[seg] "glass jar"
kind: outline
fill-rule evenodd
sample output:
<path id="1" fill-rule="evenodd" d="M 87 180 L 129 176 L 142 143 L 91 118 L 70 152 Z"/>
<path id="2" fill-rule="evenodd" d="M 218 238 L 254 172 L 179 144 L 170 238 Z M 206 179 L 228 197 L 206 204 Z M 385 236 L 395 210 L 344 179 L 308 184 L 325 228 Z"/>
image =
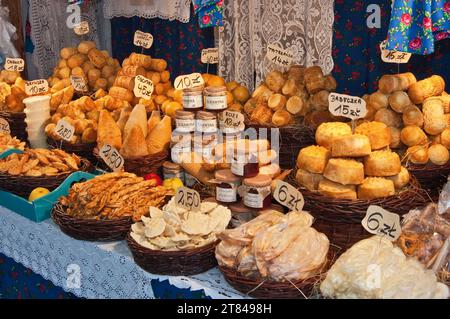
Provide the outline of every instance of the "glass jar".
<path id="1" fill-rule="evenodd" d="M 196 88 L 184 89 L 183 92 L 183 109 L 186 111 L 194 112 L 201 111 L 203 108 L 203 87 L 194 87 Z"/>
<path id="2" fill-rule="evenodd" d="M 205 101 L 205 110 L 211 112 L 218 113 L 222 112 L 227 109 L 227 88 L 224 86 L 219 86 L 217 87 L 208 87 L 204 89 Z"/>
<path id="3" fill-rule="evenodd" d="M 167 179 L 178 178 L 184 183 L 185 183 L 184 178 L 184 174 L 183 170 L 180 165 L 177 164 L 172 162 L 167 161 L 163 163 L 163 175 L 164 179 Z"/>
<path id="4" fill-rule="evenodd" d="M 185 154 L 191 154 L 192 150 L 192 135 L 190 134 L 178 134 L 174 132 L 171 139 L 171 145 L 170 143 L 171 152 L 171 156 L 172 162 L 179 164 L 181 163 L 181 157 Z"/>
<path id="5" fill-rule="evenodd" d="M 252 153 L 249 154 L 245 153 L 241 153 L 238 151 L 235 155 L 234 153 L 231 165 L 231 169 L 232 173 L 238 176 L 245 178 L 251 178 L 257 176 L 259 172 L 259 164 L 257 160 L 257 156 Z"/>
<path id="6" fill-rule="evenodd" d="M 233 174 L 230 170 L 219 170 L 215 172 L 216 194 L 216 199 L 219 203 L 224 204 L 236 203 L 238 200 L 238 192 L 237 190 L 241 183 L 241 179 Z"/>
<path id="7" fill-rule="evenodd" d="M 195 134 L 194 139 L 194 152 L 202 155 L 203 159 L 208 160 L 213 160 L 214 158 L 213 153 L 218 141 L 217 134 Z"/>
<path id="8" fill-rule="evenodd" d="M 200 111 L 196 113 L 196 131 L 202 133 L 216 133 L 217 131 L 217 118 L 215 114 L 210 112 Z"/>
<path id="9" fill-rule="evenodd" d="M 190 133 L 194 132 L 196 127 L 195 114 L 192 112 L 180 110 L 178 110 L 175 115 L 176 129 L 177 132 L 184 133 Z"/>
<path id="10" fill-rule="evenodd" d="M 271 194 L 271 186 L 272 180 L 269 176 L 263 175 L 258 175 L 251 178 L 247 178 L 243 180 L 243 199 L 244 205 L 250 208 L 259 209 L 266 209 L 271 206 L 272 197 Z"/>

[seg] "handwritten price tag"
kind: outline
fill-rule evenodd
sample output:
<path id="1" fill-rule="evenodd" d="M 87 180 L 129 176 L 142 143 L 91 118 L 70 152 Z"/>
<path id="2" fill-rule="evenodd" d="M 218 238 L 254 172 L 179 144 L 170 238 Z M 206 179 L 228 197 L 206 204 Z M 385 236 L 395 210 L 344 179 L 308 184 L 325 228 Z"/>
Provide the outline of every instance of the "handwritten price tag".
<path id="1" fill-rule="evenodd" d="M 410 59 L 412 54 L 410 53 L 397 51 L 389 50 L 386 49 L 387 42 L 386 40 L 382 42 L 381 42 L 380 46 L 381 56 L 382 61 L 388 63 L 399 63 L 401 64 L 408 63 Z"/>
<path id="2" fill-rule="evenodd" d="M 152 46 L 154 39 L 152 35 L 153 34 L 143 32 L 139 30 L 137 30 L 134 35 L 134 45 L 148 49 Z"/>
<path id="3" fill-rule="evenodd" d="M 241 112 L 230 111 L 227 110 L 221 113 L 221 119 L 220 124 L 221 130 L 225 132 L 230 131 L 242 131 L 245 129 L 244 116 Z"/>
<path id="4" fill-rule="evenodd" d="M 22 72 L 24 69 L 25 63 L 23 59 L 19 58 L 6 58 L 4 69 L 8 71 L 15 71 Z"/>
<path id="5" fill-rule="evenodd" d="M 401 234 L 401 230 L 400 219 L 399 215 L 389 212 L 378 206 L 372 205 L 367 209 L 366 215 L 362 221 L 362 225 L 369 233 L 381 236 L 386 238 L 392 241 L 396 241 Z"/>
<path id="6" fill-rule="evenodd" d="M 49 89 L 49 85 L 46 79 L 39 79 L 39 80 L 27 81 L 25 83 L 25 93 L 30 96 L 33 95 L 43 94 L 47 92 Z"/>
<path id="7" fill-rule="evenodd" d="M 219 63 L 219 49 L 217 48 L 209 48 L 207 49 L 203 49 L 201 53 L 201 62 L 205 64 L 215 64 Z"/>
<path id="8" fill-rule="evenodd" d="M 70 141 L 74 135 L 75 133 L 75 129 L 71 124 L 64 120 L 59 120 L 56 127 L 56 134 L 62 139 L 66 141 Z"/>
<path id="9" fill-rule="evenodd" d="M 89 23 L 86 21 L 82 21 L 82 22 L 74 27 L 74 32 L 78 35 L 84 35 L 89 33 L 90 32 Z"/>
<path id="10" fill-rule="evenodd" d="M 288 208 L 292 211 L 296 211 L 301 212 L 304 206 L 304 200 L 303 196 L 296 188 L 289 184 L 280 180 L 276 180 L 276 187 L 273 196 L 280 204 Z"/>
<path id="11" fill-rule="evenodd" d="M 182 187 L 177 190 L 177 191 L 175 199 L 177 205 L 184 208 L 192 211 L 196 211 L 200 210 L 201 200 L 200 196 L 198 192 L 192 189 L 190 189 L 186 187 Z"/>
<path id="12" fill-rule="evenodd" d="M 85 80 L 84 77 L 78 76 L 73 76 L 73 74 L 70 78 L 71 83 L 75 90 L 81 92 L 87 92 L 88 90 L 88 88 Z"/>
<path id="13" fill-rule="evenodd" d="M 196 87 L 204 85 L 204 81 L 200 73 L 191 73 L 193 74 L 179 76 L 175 79 L 174 84 L 174 88 L 178 90 L 179 90 Z"/>
<path id="14" fill-rule="evenodd" d="M 329 109 L 330 113 L 336 116 L 341 116 L 349 118 L 355 120 L 366 116 L 367 112 L 366 102 L 361 98 L 348 95 L 341 94 L 335 93 L 329 93 Z"/>
<path id="15" fill-rule="evenodd" d="M 100 156 L 104 161 L 114 172 L 121 171 L 123 170 L 124 163 L 124 159 L 123 158 L 117 150 L 116 148 L 108 144 L 105 144 L 100 150 L 99 156 L 100 154 Z"/>
<path id="16" fill-rule="evenodd" d="M 293 54 L 291 50 L 286 50 L 277 46 L 277 45 L 273 44 L 269 44 L 267 48 L 267 56 L 266 54 L 267 59 L 271 61 L 273 63 L 283 67 L 286 67 L 291 65 L 293 60 Z"/>
<path id="17" fill-rule="evenodd" d="M 152 81 L 144 76 L 139 75 L 135 77 L 135 81 L 134 92 L 135 96 L 139 98 L 143 98 L 149 100 L 151 97 L 154 90 L 154 86 Z"/>
<path id="18" fill-rule="evenodd" d="M 11 132 L 9 124 L 4 118 L 0 118 L 0 133 L 3 133 L 10 134 Z"/>

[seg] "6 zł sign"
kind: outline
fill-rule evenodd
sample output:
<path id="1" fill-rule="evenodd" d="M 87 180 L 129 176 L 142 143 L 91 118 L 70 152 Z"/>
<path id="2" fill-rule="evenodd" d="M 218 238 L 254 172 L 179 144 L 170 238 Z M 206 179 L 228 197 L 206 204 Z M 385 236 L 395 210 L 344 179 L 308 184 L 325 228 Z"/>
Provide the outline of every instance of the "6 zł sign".
<path id="1" fill-rule="evenodd" d="M 396 241 L 401 234 L 401 230 L 400 219 L 399 215 L 387 211 L 380 207 L 375 205 L 371 205 L 367 210 L 366 215 L 362 221 L 362 225 L 369 233 L 383 237 L 385 237 L 392 241 Z"/>

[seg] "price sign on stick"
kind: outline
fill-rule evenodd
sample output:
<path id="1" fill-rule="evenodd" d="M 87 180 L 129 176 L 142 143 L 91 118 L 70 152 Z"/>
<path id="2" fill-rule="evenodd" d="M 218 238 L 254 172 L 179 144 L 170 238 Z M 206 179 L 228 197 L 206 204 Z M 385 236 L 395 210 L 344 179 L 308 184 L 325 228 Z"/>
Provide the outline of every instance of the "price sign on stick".
<path id="1" fill-rule="evenodd" d="M 217 48 L 209 48 L 207 49 L 203 49 L 201 53 L 201 62 L 205 64 L 215 64 L 219 63 L 219 49 Z"/>
<path id="2" fill-rule="evenodd" d="M 23 59 L 19 58 L 6 58 L 4 69 L 8 71 L 15 71 L 22 72 L 24 69 L 25 63 Z"/>
<path id="3" fill-rule="evenodd" d="M 201 201 L 200 196 L 198 192 L 192 189 L 190 189 L 186 187 L 180 187 L 177 191 L 175 199 L 176 204 L 179 206 L 189 210 L 196 211 L 200 210 Z"/>
<path id="4" fill-rule="evenodd" d="M 386 49 L 387 42 L 386 40 L 382 42 L 381 42 L 380 46 L 381 56 L 382 61 L 388 63 L 397 63 L 401 64 L 408 63 L 412 54 L 410 53 L 397 51 L 389 50 Z"/>
<path id="5" fill-rule="evenodd" d="M 78 35 L 84 35 L 89 33 L 90 32 L 89 23 L 86 21 L 82 21 L 82 22 L 75 26 L 74 28 L 74 32 Z"/>
<path id="6" fill-rule="evenodd" d="M 123 158 L 117 150 L 116 148 L 108 144 L 105 144 L 100 150 L 99 156 L 100 154 L 100 156 L 108 166 L 109 167 L 115 172 L 122 171 L 123 169 L 124 164 L 124 160 Z"/>
<path id="7" fill-rule="evenodd" d="M 0 118 L 0 133 L 3 133 L 10 134 L 11 132 L 9 124 L 4 118 Z"/>
<path id="8" fill-rule="evenodd" d="M 136 97 L 147 99 L 147 100 L 150 99 L 154 90 L 154 86 L 152 81 L 144 76 L 139 75 L 135 77 L 135 80 L 134 93 Z"/>
<path id="9" fill-rule="evenodd" d="M 229 130 L 233 131 L 237 130 L 242 131 L 245 129 L 244 116 L 243 114 L 239 112 L 225 110 L 221 115 L 221 120 L 220 122 L 221 130 L 225 132 L 229 131 Z"/>
<path id="10" fill-rule="evenodd" d="M 304 199 L 302 194 L 296 188 L 289 184 L 280 180 L 276 180 L 276 187 L 273 196 L 280 204 L 288 208 L 292 211 L 296 211 L 301 212 L 304 206 Z"/>
<path id="11" fill-rule="evenodd" d="M 330 113 L 336 116 L 341 116 L 349 118 L 352 120 L 354 120 L 365 117 L 367 112 L 366 102 L 361 98 L 343 94 L 333 93 L 329 93 L 329 109 Z"/>
<path id="12" fill-rule="evenodd" d="M 184 89 L 196 87 L 204 85 L 204 81 L 203 78 L 200 73 L 191 73 L 193 74 L 186 75 L 182 75 L 177 77 L 174 82 L 174 88 L 178 90 L 182 90 Z"/>
<path id="13" fill-rule="evenodd" d="M 386 238 L 392 241 L 396 241 L 401 234 L 401 230 L 400 219 L 399 215 L 390 212 L 380 207 L 375 205 L 371 205 L 367 210 L 366 215 L 362 221 L 362 225 L 369 233 L 381 236 Z"/>
<path id="14" fill-rule="evenodd" d="M 73 74 L 70 78 L 71 83 L 75 90 L 81 92 L 87 92 L 88 90 L 88 88 L 85 80 L 84 77 L 78 76 L 73 76 Z"/>
<path id="15" fill-rule="evenodd" d="M 56 133 L 62 140 L 69 141 L 71 140 L 75 133 L 75 129 L 71 124 L 66 121 L 62 119 L 58 121 L 56 128 Z"/>
<path id="16" fill-rule="evenodd" d="M 271 62 L 283 67 L 287 67 L 291 65 L 293 60 L 293 54 L 291 50 L 286 50 L 277 46 L 277 45 L 273 44 L 269 44 L 267 48 L 267 56 L 266 54 L 267 59 L 271 61 Z"/>
<path id="17" fill-rule="evenodd" d="M 47 80 L 43 79 L 38 79 L 40 80 L 26 81 L 25 84 L 25 93 L 30 96 L 33 95 L 43 94 L 47 92 L 49 90 L 49 86 Z"/>
<path id="18" fill-rule="evenodd" d="M 152 35 L 153 34 L 143 32 L 139 30 L 137 30 L 134 35 L 134 45 L 145 48 L 146 49 L 150 49 L 153 43 L 154 39 Z"/>

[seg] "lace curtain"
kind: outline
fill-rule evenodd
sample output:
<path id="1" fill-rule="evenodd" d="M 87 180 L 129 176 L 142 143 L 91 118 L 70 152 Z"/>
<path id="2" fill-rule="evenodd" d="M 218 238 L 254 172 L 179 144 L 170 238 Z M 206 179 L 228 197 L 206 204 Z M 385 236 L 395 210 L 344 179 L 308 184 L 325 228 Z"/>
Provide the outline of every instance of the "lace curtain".
<path id="1" fill-rule="evenodd" d="M 314 65 L 320 65 L 326 73 L 330 73 L 334 65 L 332 57 L 332 46 L 334 15 L 333 7 L 335 1 L 325 0 L 226 0 L 224 4 L 224 26 L 219 29 L 219 46 L 220 62 L 219 73 L 229 80 L 233 79 L 246 85 L 252 90 L 264 77 L 267 72 L 277 67 L 265 59 L 267 44 L 275 44 L 283 48 L 292 50 L 294 57 L 293 63 L 309 66 Z"/>
<path id="2" fill-rule="evenodd" d="M 91 40 L 96 42 L 99 48 L 111 51 L 111 41 L 110 22 L 103 17 L 103 0 L 99 1 L 89 1 L 81 5 L 82 11 L 82 21 L 88 21 L 90 29 L 89 34 L 82 36 L 76 35 L 73 30 L 68 28 L 66 22 L 69 13 L 65 13 L 69 2 L 66 0 L 29 0 L 29 17 L 31 28 L 31 39 L 34 45 L 33 59 L 33 63 L 35 67 L 28 76 L 30 79 L 41 78 L 46 78 L 50 76 L 59 59 L 59 52 L 61 48 L 69 46 L 76 46 L 81 40 Z"/>
<path id="3" fill-rule="evenodd" d="M 104 13 L 105 17 L 110 19 L 116 17 L 131 17 L 136 16 L 149 19 L 154 18 L 159 18 L 169 20 L 178 20 L 185 23 L 189 22 L 190 14 L 190 4 L 191 0 L 112 0 L 104 0 Z"/>

